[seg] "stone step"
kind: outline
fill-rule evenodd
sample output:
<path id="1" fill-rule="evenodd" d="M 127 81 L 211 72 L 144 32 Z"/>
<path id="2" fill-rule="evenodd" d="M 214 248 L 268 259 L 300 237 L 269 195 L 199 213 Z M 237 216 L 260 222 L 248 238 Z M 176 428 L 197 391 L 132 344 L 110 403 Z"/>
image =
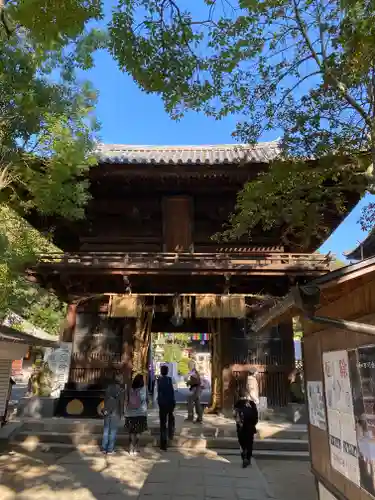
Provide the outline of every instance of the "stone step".
<path id="1" fill-rule="evenodd" d="M 99 452 L 98 445 L 93 444 L 87 445 L 77 445 L 57 442 L 45 443 L 35 440 L 29 439 L 28 441 L 19 442 L 12 443 L 29 452 L 36 450 L 44 452 L 67 453 L 77 450 L 84 454 L 95 454 Z M 258 449 L 254 446 L 253 454 L 256 459 L 269 459 L 278 460 L 283 459 L 287 460 L 306 461 L 310 461 L 310 456 L 308 451 L 277 450 L 269 449 Z M 238 456 L 240 452 L 237 446 L 232 448 L 212 448 L 211 450 L 224 457 Z M 202 447 L 194 446 L 195 451 L 205 453 L 210 448 L 204 447 L 201 442 Z M 154 443 L 144 444 L 144 448 L 150 450 L 157 445 L 155 441 Z M 123 447 L 119 444 L 116 445 L 118 451 L 122 452 L 127 449 L 127 446 Z M 175 446 L 170 446 L 171 450 L 176 449 L 190 449 L 185 446 L 178 448 Z"/>
<path id="2" fill-rule="evenodd" d="M 52 445 L 62 444 L 71 445 L 72 447 L 92 445 L 100 446 L 102 438 L 102 433 L 94 434 L 75 434 L 55 432 L 40 432 L 31 434 L 27 431 L 21 431 L 12 437 L 12 443 L 21 443 L 32 447 L 36 444 L 45 444 Z M 176 436 L 170 446 L 177 448 L 196 449 L 221 449 L 238 450 L 238 442 L 236 438 L 232 437 L 221 437 L 205 439 L 206 438 L 187 436 Z M 308 441 L 304 440 L 266 438 L 268 439 L 255 439 L 254 445 L 254 449 L 261 450 L 277 450 L 281 451 L 308 452 Z M 143 447 L 148 445 L 155 446 L 159 445 L 157 437 L 149 433 L 144 433 L 140 439 L 140 443 Z M 124 434 L 118 434 L 117 441 L 118 446 L 127 448 L 128 443 L 128 436 Z"/>
<path id="3" fill-rule="evenodd" d="M 58 434 L 75 434 L 79 435 L 86 434 L 101 434 L 103 429 L 103 421 L 75 421 L 65 420 L 61 421 L 53 419 L 49 421 L 25 421 L 22 425 L 20 431 L 30 433 L 43 433 L 50 432 Z M 208 439 L 222 437 L 224 438 L 229 437 L 236 438 L 236 430 L 234 422 L 233 425 L 222 428 L 213 426 L 199 425 L 184 426 L 176 431 L 176 435 L 180 437 L 192 437 Z M 263 438 L 270 438 L 302 440 L 308 440 L 307 428 L 303 427 L 299 429 L 284 427 L 265 427 L 259 424 L 258 429 L 259 435 Z M 149 426 L 149 433 L 153 436 L 159 436 L 159 427 L 155 424 Z M 127 435 L 127 430 L 120 424 L 118 431 L 118 436 Z"/>
<path id="4" fill-rule="evenodd" d="M 296 451 L 264 450 L 258 450 L 254 448 L 253 453 L 254 457 L 258 459 L 268 459 L 275 460 L 280 459 L 302 461 L 310 461 L 310 453 L 307 451 Z M 216 453 L 224 457 L 229 457 L 238 455 L 238 451 L 233 450 L 221 449 L 215 449 Z"/>

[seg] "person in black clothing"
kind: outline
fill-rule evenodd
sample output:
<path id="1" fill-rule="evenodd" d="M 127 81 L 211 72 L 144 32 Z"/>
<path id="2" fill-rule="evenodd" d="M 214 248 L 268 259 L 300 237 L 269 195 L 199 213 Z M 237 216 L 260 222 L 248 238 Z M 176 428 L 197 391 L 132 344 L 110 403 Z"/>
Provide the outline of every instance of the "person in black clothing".
<path id="1" fill-rule="evenodd" d="M 168 366 L 162 365 L 160 371 L 161 375 L 158 380 L 158 397 L 157 399 L 159 408 L 160 430 L 160 449 L 166 451 L 167 449 L 168 439 L 172 440 L 174 435 L 175 423 L 174 413 L 175 405 L 175 394 L 171 377 L 168 376 Z"/>
<path id="2" fill-rule="evenodd" d="M 234 406 L 234 415 L 236 422 L 238 441 L 241 448 L 241 455 L 244 469 L 251 464 L 254 436 L 256 433 L 256 426 L 258 422 L 258 411 L 255 403 L 248 398 L 248 394 L 246 389 L 240 388 L 239 393 L 239 397 Z"/>

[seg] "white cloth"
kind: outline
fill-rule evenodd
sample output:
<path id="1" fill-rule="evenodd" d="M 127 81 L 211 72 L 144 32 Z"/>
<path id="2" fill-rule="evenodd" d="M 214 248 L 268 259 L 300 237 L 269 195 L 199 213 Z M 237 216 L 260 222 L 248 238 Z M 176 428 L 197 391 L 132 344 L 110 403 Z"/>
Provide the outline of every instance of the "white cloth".
<path id="1" fill-rule="evenodd" d="M 255 376 L 253 375 L 249 375 L 247 379 L 247 383 L 246 385 L 248 396 L 256 405 L 259 405 L 259 385 L 257 380 Z"/>

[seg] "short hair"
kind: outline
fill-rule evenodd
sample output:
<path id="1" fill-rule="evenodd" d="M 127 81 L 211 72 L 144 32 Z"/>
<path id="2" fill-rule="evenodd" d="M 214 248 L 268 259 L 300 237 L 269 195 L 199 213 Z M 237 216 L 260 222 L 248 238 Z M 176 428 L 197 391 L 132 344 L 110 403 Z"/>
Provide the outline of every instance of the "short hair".
<path id="1" fill-rule="evenodd" d="M 169 369 L 170 368 L 166 365 L 162 365 L 160 368 L 160 372 L 162 376 L 164 376 L 168 375 Z"/>
<path id="2" fill-rule="evenodd" d="M 139 389 L 144 387 L 144 379 L 142 374 L 136 374 L 134 378 L 132 384 L 132 388 L 135 389 Z"/>
<path id="3" fill-rule="evenodd" d="M 240 387 L 238 391 L 238 394 L 239 398 L 247 398 L 248 396 L 248 392 L 246 388 L 244 387 Z"/>

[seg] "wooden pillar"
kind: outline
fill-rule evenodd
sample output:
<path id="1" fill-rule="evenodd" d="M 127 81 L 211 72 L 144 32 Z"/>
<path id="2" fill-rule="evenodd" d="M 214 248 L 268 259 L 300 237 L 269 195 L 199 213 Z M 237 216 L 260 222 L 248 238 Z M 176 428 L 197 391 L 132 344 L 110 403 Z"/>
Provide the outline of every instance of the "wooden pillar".
<path id="1" fill-rule="evenodd" d="M 67 307 L 67 312 L 66 319 L 60 333 L 60 341 L 65 342 L 72 342 L 73 340 L 74 332 L 76 324 L 77 305 L 74 303 L 70 303 Z"/>
<path id="2" fill-rule="evenodd" d="M 232 339 L 234 330 L 233 319 L 221 319 L 221 330 L 220 334 L 221 340 L 221 350 L 222 354 L 221 361 L 222 387 L 222 399 L 221 410 L 225 413 L 232 412 L 234 400 L 235 385 L 235 381 L 232 370 L 233 358 L 233 344 Z"/>
<path id="3" fill-rule="evenodd" d="M 221 410 L 222 398 L 222 387 L 221 364 L 221 348 L 220 325 L 220 320 L 209 319 L 208 328 L 212 336 L 211 339 L 211 402 L 210 406 L 207 410 L 207 413 L 216 413 Z"/>
<path id="4" fill-rule="evenodd" d="M 295 367 L 294 337 L 293 324 L 292 318 L 290 320 L 279 325 L 279 333 L 283 350 L 282 355 L 283 359 L 283 363 L 285 367 L 284 374 L 284 378 L 282 382 L 283 386 L 279 389 L 285 394 L 285 400 L 287 403 L 290 402 L 290 382 L 289 377 Z"/>
<path id="5" fill-rule="evenodd" d="M 145 385 L 147 382 L 147 378 L 148 372 L 147 368 L 148 356 L 148 351 L 151 340 L 152 312 L 144 312 L 137 318 L 135 326 L 133 345 L 133 353 L 132 366 L 133 372 L 142 373 L 145 379 Z"/>
<path id="6" fill-rule="evenodd" d="M 126 319 L 124 318 L 123 332 L 122 339 L 122 355 L 121 360 L 124 383 L 126 384 L 130 383 L 132 371 L 133 366 L 132 362 L 133 358 L 134 336 L 135 328 L 135 319 L 130 318 Z"/>
<path id="7" fill-rule="evenodd" d="M 212 334 L 212 388 L 211 405 L 207 412 L 210 413 L 217 413 L 223 411 L 232 410 L 233 402 L 233 379 L 231 367 L 232 361 L 231 339 L 232 323 L 232 319 L 216 319 L 209 322 L 209 327 Z"/>

